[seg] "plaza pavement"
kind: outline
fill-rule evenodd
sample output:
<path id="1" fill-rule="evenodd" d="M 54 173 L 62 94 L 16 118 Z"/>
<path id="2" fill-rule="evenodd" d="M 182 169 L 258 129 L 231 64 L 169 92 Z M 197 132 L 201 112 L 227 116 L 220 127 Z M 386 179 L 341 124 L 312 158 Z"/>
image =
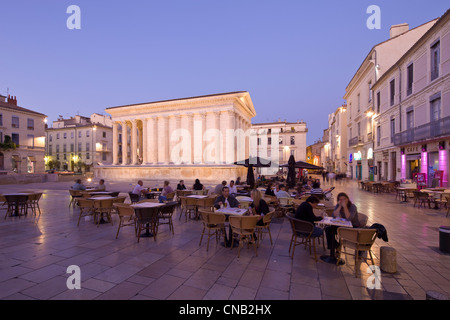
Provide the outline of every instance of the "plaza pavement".
<path id="1" fill-rule="evenodd" d="M 179 211 L 174 214 L 175 236 L 170 233 L 167 225 L 161 226 L 157 239 L 143 238 L 137 244 L 133 228 L 122 228 L 119 238 L 115 239 L 118 218 L 114 215 L 114 226 L 104 224 L 97 228 L 92 222 L 82 221 L 77 228 L 78 209 L 68 207 L 70 198 L 68 190 L 72 182 L 0 186 L 0 193 L 26 190 L 44 192 L 40 202 L 42 214 L 38 217 L 4 217 L 5 211 L 0 211 L 0 299 L 11 300 L 23 299 L 54 300 L 78 299 L 127 300 L 141 299 L 156 300 L 353 300 L 371 299 L 400 300 L 407 299 L 424 300 L 429 289 L 450 296 L 450 255 L 439 252 L 439 225 L 450 225 L 450 218 L 445 217 L 446 209 L 414 208 L 411 200 L 406 204 L 395 200 L 395 194 L 375 194 L 359 189 L 355 181 L 337 186 L 333 193 L 334 199 L 339 191 L 346 191 L 360 211 L 369 216 L 368 225 L 381 222 L 388 231 L 389 243 L 377 238 L 373 249 L 375 262 L 378 267 L 380 246 L 391 246 L 397 250 L 397 274 L 381 273 L 381 289 L 368 289 L 367 281 L 371 274 L 367 273 L 367 264 L 361 263 L 359 279 L 354 277 L 354 264 L 350 256 L 344 266 L 337 266 L 318 261 L 300 246 L 296 248 L 294 260 L 287 254 L 292 230 L 285 219 L 274 220 L 271 226 L 273 246 L 266 235 L 255 257 L 253 249 L 243 248 L 239 259 L 236 249 L 223 248 L 212 239 L 208 253 L 206 249 L 206 238 L 199 247 L 202 222 L 193 220 L 178 219 Z M 81 290 L 68 290 L 66 283 L 68 277 L 67 268 L 72 265 L 80 266 L 81 273 Z M 128 183 L 108 183 L 108 190 L 127 192 L 134 187 Z M 329 252 L 318 246 L 318 255 Z"/>

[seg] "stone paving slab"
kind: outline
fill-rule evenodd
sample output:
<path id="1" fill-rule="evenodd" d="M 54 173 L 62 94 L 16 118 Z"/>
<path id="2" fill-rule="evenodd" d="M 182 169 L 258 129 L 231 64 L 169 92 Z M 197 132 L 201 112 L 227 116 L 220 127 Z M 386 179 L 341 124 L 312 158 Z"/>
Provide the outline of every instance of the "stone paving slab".
<path id="1" fill-rule="evenodd" d="M 388 229 L 389 243 L 377 239 L 373 248 L 375 264 L 379 266 L 380 246 L 390 246 L 397 249 L 397 274 L 381 273 L 380 289 L 370 289 L 367 285 L 372 274 L 366 272 L 368 267 L 364 262 L 358 268 L 361 277 L 354 278 L 354 262 L 350 256 L 344 266 L 337 266 L 314 260 L 314 256 L 301 247 L 297 247 L 292 260 L 288 252 L 291 231 L 288 222 L 282 219 L 276 220 L 271 226 L 273 246 L 266 235 L 261 243 L 256 257 L 252 248 L 243 248 L 239 259 L 236 249 L 224 248 L 213 240 L 207 253 L 205 241 L 199 246 L 202 225 L 201 221 L 179 219 L 179 210 L 174 216 L 175 235 L 162 225 L 156 241 L 144 237 L 137 244 L 133 228 L 123 228 L 115 240 L 118 220 L 114 215 L 114 225 L 108 224 L 97 226 L 91 222 L 82 220 L 77 228 L 78 209 L 69 207 L 70 196 L 68 191 L 71 181 L 22 185 L 0 185 L 0 193 L 30 190 L 44 193 L 40 201 L 41 216 L 4 217 L 5 210 L 0 210 L 0 268 L 0 299 L 7 300 L 37 299 L 42 300 L 116 300 L 185 300 L 425 300 L 427 290 L 437 291 L 450 296 L 450 255 L 439 251 L 439 225 L 450 225 L 450 218 L 444 217 L 447 211 L 413 207 L 413 202 L 402 203 L 396 200 L 394 194 L 375 194 L 359 189 L 355 181 L 337 185 L 333 193 L 347 192 L 360 211 L 369 216 L 368 224 L 381 223 Z M 69 265 L 78 265 L 81 270 L 81 290 L 67 290 L 66 282 L 70 275 L 66 271 Z M 120 182 L 107 182 L 109 189 L 126 193 L 132 188 L 132 184 Z M 328 253 L 317 246 L 317 255 Z"/>

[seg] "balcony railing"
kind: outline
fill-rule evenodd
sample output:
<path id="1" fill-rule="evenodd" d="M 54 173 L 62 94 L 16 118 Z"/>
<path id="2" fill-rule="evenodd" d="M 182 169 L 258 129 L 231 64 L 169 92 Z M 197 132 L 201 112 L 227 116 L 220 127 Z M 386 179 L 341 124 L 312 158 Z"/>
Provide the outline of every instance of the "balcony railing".
<path id="1" fill-rule="evenodd" d="M 355 146 L 359 144 L 362 144 L 363 142 L 363 138 L 358 136 L 355 137 L 350 139 L 349 142 L 349 147 Z"/>
<path id="2" fill-rule="evenodd" d="M 402 145 L 414 142 L 421 141 L 429 139 L 436 138 L 447 135 L 450 135 L 450 116 L 436 121 L 432 122 L 410 129 L 404 131 L 400 133 L 395 134 L 394 139 L 394 145 Z"/>

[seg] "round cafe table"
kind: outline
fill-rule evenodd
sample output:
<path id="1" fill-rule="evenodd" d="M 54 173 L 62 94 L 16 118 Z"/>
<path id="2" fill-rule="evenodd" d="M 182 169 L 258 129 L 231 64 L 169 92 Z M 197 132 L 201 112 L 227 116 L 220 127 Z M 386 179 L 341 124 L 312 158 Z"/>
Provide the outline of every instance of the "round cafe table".
<path id="1" fill-rule="evenodd" d="M 130 205 L 132 208 L 137 209 L 143 209 L 147 208 L 160 207 L 165 205 L 165 203 L 147 202 L 142 202 L 144 203 Z M 148 222 L 146 225 L 146 232 L 140 235 L 141 238 L 144 237 L 150 238 L 154 236 L 155 235 L 150 232 L 150 225 Z"/>
<path id="2" fill-rule="evenodd" d="M 19 209 L 20 205 L 26 203 L 28 196 L 32 194 L 33 193 L 10 193 L 6 194 L 3 194 L 7 200 L 8 204 L 8 208 L 11 204 L 14 206 L 14 215 L 12 216 L 20 216 Z M 25 211 L 25 216 L 28 212 L 26 211 Z M 26 210 L 26 206 L 25 205 L 25 209 Z"/>

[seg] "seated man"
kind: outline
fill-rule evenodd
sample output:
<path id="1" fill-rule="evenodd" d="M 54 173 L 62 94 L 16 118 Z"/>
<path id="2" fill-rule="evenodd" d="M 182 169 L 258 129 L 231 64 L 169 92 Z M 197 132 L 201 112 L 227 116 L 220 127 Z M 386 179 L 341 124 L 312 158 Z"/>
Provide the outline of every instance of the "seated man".
<path id="1" fill-rule="evenodd" d="M 104 179 L 100 179 L 102 180 L 99 180 L 99 184 L 95 187 L 95 190 L 100 191 L 105 191 L 106 189 L 105 183 Z"/>
<path id="2" fill-rule="evenodd" d="M 77 179 L 75 182 L 75 183 L 72 187 L 73 190 L 84 191 L 86 190 L 86 186 L 83 185 L 81 179 Z"/>
<path id="3" fill-rule="evenodd" d="M 147 189 L 143 187 L 143 181 L 141 180 L 139 180 L 137 184 L 134 188 L 132 192 L 134 194 L 136 194 L 142 197 L 146 194 L 148 193 Z"/>
<path id="4" fill-rule="evenodd" d="M 237 190 L 237 188 L 233 180 L 231 180 L 230 183 L 229 187 L 230 191 L 230 194 L 235 195 L 238 193 Z"/>
<path id="5" fill-rule="evenodd" d="M 296 219 L 309 222 L 314 224 L 315 221 L 319 221 L 323 219 L 322 217 L 317 217 L 312 210 L 316 208 L 318 203 L 320 202 L 319 199 L 314 196 L 309 196 L 297 209 L 295 215 L 295 219 Z M 321 228 L 314 226 L 314 230 L 312 234 L 312 236 L 320 236 L 324 233 L 323 232 L 322 228 Z"/>
<path id="6" fill-rule="evenodd" d="M 214 190 L 214 193 L 217 194 L 221 195 L 222 193 L 223 186 L 224 188 L 226 185 L 226 181 L 222 181 L 222 183 L 217 185 Z"/>
<path id="7" fill-rule="evenodd" d="M 290 198 L 290 194 L 286 191 L 286 186 L 284 184 L 280 184 L 279 187 L 279 191 L 275 192 L 275 196 L 278 198 Z"/>
<path id="8" fill-rule="evenodd" d="M 240 207 L 240 204 L 238 200 L 232 195 L 230 195 L 230 191 L 228 187 L 224 186 L 222 190 L 222 194 L 216 198 L 214 205 L 215 209 L 220 209 L 221 207 L 234 208 Z"/>

